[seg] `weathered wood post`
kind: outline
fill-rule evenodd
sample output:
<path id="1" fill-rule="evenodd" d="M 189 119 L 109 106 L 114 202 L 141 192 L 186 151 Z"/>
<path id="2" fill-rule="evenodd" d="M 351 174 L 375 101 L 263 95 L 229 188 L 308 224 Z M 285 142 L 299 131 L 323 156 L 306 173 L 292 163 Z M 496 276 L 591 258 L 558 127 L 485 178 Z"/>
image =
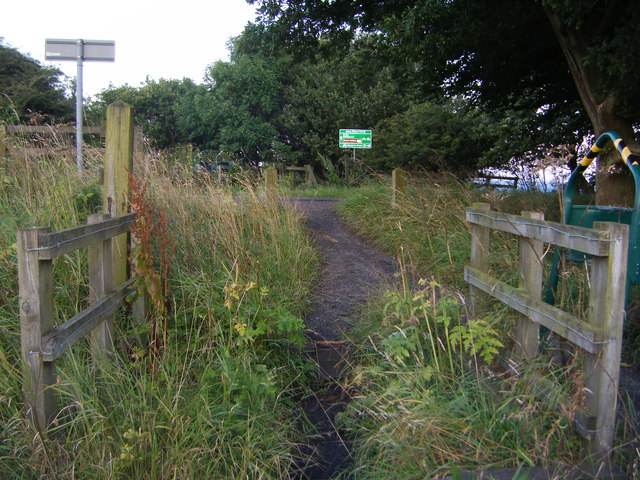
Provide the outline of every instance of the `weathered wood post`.
<path id="1" fill-rule="evenodd" d="M 484 273 L 488 273 L 489 259 L 488 253 L 489 247 L 489 228 L 473 223 L 471 226 L 471 234 L 472 240 L 471 251 L 470 266 Z M 470 311 L 472 315 L 477 315 L 486 308 L 486 295 L 477 287 L 470 285 L 470 296 L 469 301 Z M 490 205 L 485 203 L 474 203 L 471 208 L 488 212 L 490 209 Z"/>
<path id="2" fill-rule="evenodd" d="M 307 186 L 317 185 L 318 183 L 314 173 L 313 168 L 312 166 L 308 164 L 304 166 L 306 175 L 305 182 Z"/>
<path id="3" fill-rule="evenodd" d="M 594 229 L 607 231 L 609 238 L 609 255 L 605 257 L 593 256 L 591 266 L 591 286 L 589 323 L 594 327 L 601 330 L 603 336 L 600 352 L 594 355 L 586 353 L 585 367 L 586 405 L 590 414 L 596 416 L 596 424 L 592 431 L 587 431 L 591 436 L 589 448 L 591 454 L 606 456 L 610 453 L 613 444 L 620 364 L 624 311 L 628 247 L 628 225 L 615 223 L 594 222 Z"/>
<path id="4" fill-rule="evenodd" d="M 141 158 L 144 153 L 144 138 L 141 126 L 134 126 L 134 134 L 133 132 L 134 140 L 133 150 L 137 159 L 141 159 Z"/>
<path id="5" fill-rule="evenodd" d="M 7 136 L 7 130 L 5 125 L 0 125 L 0 159 L 6 158 L 7 152 L 6 140 Z"/>
<path id="6" fill-rule="evenodd" d="M 89 246 L 88 258 L 89 276 L 89 297 L 90 303 L 94 303 L 100 300 L 106 295 L 112 292 L 114 287 L 111 262 L 112 240 L 113 239 L 109 238 L 101 242 L 95 243 Z M 110 315 L 91 332 L 91 346 L 96 360 L 113 353 L 113 315 Z M 95 214 L 88 217 L 88 224 L 98 223 L 109 218 L 109 214 Z"/>
<path id="7" fill-rule="evenodd" d="M 54 317 L 52 271 L 52 260 L 39 260 L 39 234 L 51 232 L 49 228 L 30 228 L 17 230 L 17 246 L 19 289 L 19 306 L 22 354 L 25 369 L 24 382 L 24 391 L 28 412 L 38 431 L 43 432 L 55 416 L 56 408 L 55 393 L 51 387 L 56 382 L 54 362 L 43 362 L 43 337 L 49 334 L 54 327 Z"/>
<path id="8" fill-rule="evenodd" d="M 106 148 L 103 196 L 103 212 L 108 213 L 113 217 L 126 214 L 129 210 L 129 199 L 130 193 L 129 176 L 133 171 L 133 112 L 131 107 L 123 102 L 119 101 L 107 106 Z M 112 241 L 113 280 L 116 285 L 123 283 L 127 278 L 127 234 L 123 234 Z"/>
<path id="9" fill-rule="evenodd" d="M 267 196 L 271 198 L 275 199 L 277 191 L 277 169 L 272 165 L 265 170 L 265 184 Z"/>
<path id="10" fill-rule="evenodd" d="M 403 169 L 398 167 L 392 171 L 392 197 L 391 201 L 393 209 L 397 207 L 397 203 L 400 198 L 405 195 L 406 185 L 406 173 Z"/>
<path id="11" fill-rule="evenodd" d="M 522 275 L 520 282 L 520 287 L 525 289 L 530 297 L 535 300 L 541 300 L 543 269 L 542 260 L 544 245 L 542 241 L 521 237 L 519 241 L 520 253 L 520 268 Z M 516 325 L 516 341 L 515 350 L 516 358 L 530 360 L 539 354 L 539 325 L 523 315 L 519 315 Z M 544 215 L 539 212 L 528 212 L 524 211 L 520 214 L 526 218 L 544 220 Z"/>

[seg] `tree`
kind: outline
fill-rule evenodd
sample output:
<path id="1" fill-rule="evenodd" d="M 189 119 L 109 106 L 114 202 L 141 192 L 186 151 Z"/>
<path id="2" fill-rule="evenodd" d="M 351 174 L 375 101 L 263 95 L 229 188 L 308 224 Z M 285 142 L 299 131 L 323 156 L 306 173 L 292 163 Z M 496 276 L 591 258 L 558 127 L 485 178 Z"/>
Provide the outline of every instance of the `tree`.
<path id="1" fill-rule="evenodd" d="M 157 81 L 148 79 L 140 87 L 136 88 L 126 85 L 119 87 L 111 87 L 98 94 L 98 99 L 91 107 L 91 115 L 98 121 L 104 121 L 107 106 L 116 101 L 121 100 L 131 105 L 134 110 L 135 122 L 142 127 L 143 132 L 157 148 L 166 148 L 188 140 L 178 126 L 178 118 L 177 107 L 186 95 L 193 92 L 196 87 L 192 80 L 186 78 L 181 80 L 171 79 L 172 80 L 161 79 Z"/>
<path id="2" fill-rule="evenodd" d="M 62 72 L 54 68 L 43 66 L 34 59 L 3 43 L 0 37 L 0 122 L 27 122 L 32 121 L 38 123 L 67 122 L 73 119 L 74 109 L 72 100 L 65 95 L 65 86 L 61 78 Z"/>
<path id="3" fill-rule="evenodd" d="M 377 126 L 375 140 L 376 148 L 371 150 L 370 161 L 373 168 L 391 169 L 395 167 L 422 168 L 428 171 L 455 171 L 461 173 L 471 173 L 479 168 L 483 153 L 491 147 L 495 141 L 494 134 L 489 126 L 489 119 L 476 109 L 468 109 L 464 103 L 453 99 L 444 104 L 437 104 L 429 101 L 413 105 L 403 112 L 385 119 Z"/>
<path id="4" fill-rule="evenodd" d="M 221 149 L 236 152 L 239 156 L 252 163 L 272 160 L 272 146 L 277 139 L 278 133 L 273 122 L 281 106 L 282 98 L 281 70 L 276 62 L 265 58 L 242 55 L 233 57 L 231 62 L 216 62 L 210 69 L 208 74 L 217 109 L 218 125 L 218 139 Z"/>
<path id="5" fill-rule="evenodd" d="M 637 128 L 640 122 L 640 66 L 638 62 L 640 39 L 640 12 L 635 1 L 619 0 L 612 2 L 564 2 L 553 0 L 544 0 L 543 6 L 567 61 L 577 89 L 596 136 L 608 130 L 615 130 L 633 146 L 638 147 Z M 622 175 L 608 167 L 617 156 L 615 152 L 599 163 L 597 177 L 598 203 L 632 205 L 635 189 L 630 175 Z"/>
<path id="6" fill-rule="evenodd" d="M 331 2 L 304 0 L 247 0 L 259 4 L 262 22 L 276 27 L 281 36 L 289 31 L 288 44 L 302 45 L 302 50 L 323 38 L 334 39 L 341 45 L 345 35 L 354 38 L 363 31 L 378 32 L 388 48 L 390 64 L 400 61 L 415 65 L 410 74 L 420 80 L 423 95 L 463 95 L 498 118 L 500 113 L 523 119 L 517 123 L 532 123 L 530 149 L 549 142 L 568 143 L 591 131 L 617 129 L 631 142 L 635 141 L 633 126 L 638 124 L 639 85 L 637 56 L 639 13 L 632 0 L 603 1 L 521 0 L 434 0 L 426 2 L 415 0 L 336 0 Z M 513 145 L 527 147 L 519 131 Z"/>
<path id="7" fill-rule="evenodd" d="M 339 165 L 352 155 L 350 151 L 338 148 L 338 133 L 340 128 L 375 128 L 380 121 L 405 110 L 410 103 L 407 94 L 393 78 L 393 73 L 376 50 L 376 40 L 374 35 L 367 35 L 351 43 L 350 47 L 339 55 L 327 58 L 319 55 L 297 63 L 294 68 L 295 76 L 285 87 L 286 102 L 278 122 L 279 127 L 294 149 L 300 151 L 305 163 L 318 163 L 321 155 Z M 367 159 L 370 152 L 361 152 L 362 159 Z"/>

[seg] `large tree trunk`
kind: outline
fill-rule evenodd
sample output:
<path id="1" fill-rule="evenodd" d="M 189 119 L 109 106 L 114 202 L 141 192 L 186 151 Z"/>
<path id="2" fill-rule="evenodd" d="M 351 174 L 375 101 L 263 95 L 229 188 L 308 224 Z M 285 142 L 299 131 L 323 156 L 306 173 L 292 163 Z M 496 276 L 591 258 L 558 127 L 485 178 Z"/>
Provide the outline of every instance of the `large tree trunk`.
<path id="1" fill-rule="evenodd" d="M 596 88 L 599 83 L 599 75 L 597 67 L 585 65 L 584 60 L 587 49 L 589 34 L 589 30 L 578 30 L 566 25 L 563 18 L 546 3 L 542 2 L 543 6 L 552 26 L 566 59 L 583 104 L 591 122 L 596 137 L 608 130 L 614 130 L 627 142 L 632 142 L 634 138 L 632 122 L 622 118 L 616 113 L 616 97 L 611 93 L 598 94 Z M 596 202 L 601 205 L 631 206 L 634 200 L 635 192 L 635 186 L 632 178 L 628 170 L 620 161 L 620 156 L 615 149 L 609 149 L 599 156 L 597 163 L 596 186 Z"/>

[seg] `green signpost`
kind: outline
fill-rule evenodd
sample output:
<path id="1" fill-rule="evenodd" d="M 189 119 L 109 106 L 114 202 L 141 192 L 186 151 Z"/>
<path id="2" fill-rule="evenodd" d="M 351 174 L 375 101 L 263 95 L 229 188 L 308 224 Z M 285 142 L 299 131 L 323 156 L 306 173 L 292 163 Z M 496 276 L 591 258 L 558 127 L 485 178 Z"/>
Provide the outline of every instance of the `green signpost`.
<path id="1" fill-rule="evenodd" d="M 350 129 L 340 129 L 339 134 L 339 148 L 351 148 L 355 149 L 362 148 L 372 148 L 372 130 Z"/>
<path id="2" fill-rule="evenodd" d="M 356 149 L 368 149 L 372 148 L 372 130 L 354 129 L 340 129 L 339 134 L 339 148 L 351 148 L 353 152 L 353 157 L 352 164 L 355 168 L 356 162 Z M 350 171 L 348 158 L 344 158 L 344 167 L 345 179 L 348 184 L 350 181 Z"/>

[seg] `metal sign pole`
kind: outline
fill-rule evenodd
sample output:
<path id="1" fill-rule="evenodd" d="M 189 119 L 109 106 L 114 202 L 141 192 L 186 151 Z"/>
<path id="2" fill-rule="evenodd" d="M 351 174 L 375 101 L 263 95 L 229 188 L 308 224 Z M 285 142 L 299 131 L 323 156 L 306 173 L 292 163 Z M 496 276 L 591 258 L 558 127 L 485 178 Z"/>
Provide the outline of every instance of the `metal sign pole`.
<path id="1" fill-rule="evenodd" d="M 84 42 L 80 38 L 77 42 L 77 67 L 76 90 L 76 163 L 78 175 L 83 173 L 83 87 L 83 72 Z"/>
<path id="2" fill-rule="evenodd" d="M 84 168 L 83 153 L 83 61 L 115 61 L 115 41 L 104 40 L 62 39 L 45 39 L 45 59 L 51 61 L 77 61 L 76 94 L 76 146 L 77 150 L 76 159 L 77 172 L 81 174 Z"/>

